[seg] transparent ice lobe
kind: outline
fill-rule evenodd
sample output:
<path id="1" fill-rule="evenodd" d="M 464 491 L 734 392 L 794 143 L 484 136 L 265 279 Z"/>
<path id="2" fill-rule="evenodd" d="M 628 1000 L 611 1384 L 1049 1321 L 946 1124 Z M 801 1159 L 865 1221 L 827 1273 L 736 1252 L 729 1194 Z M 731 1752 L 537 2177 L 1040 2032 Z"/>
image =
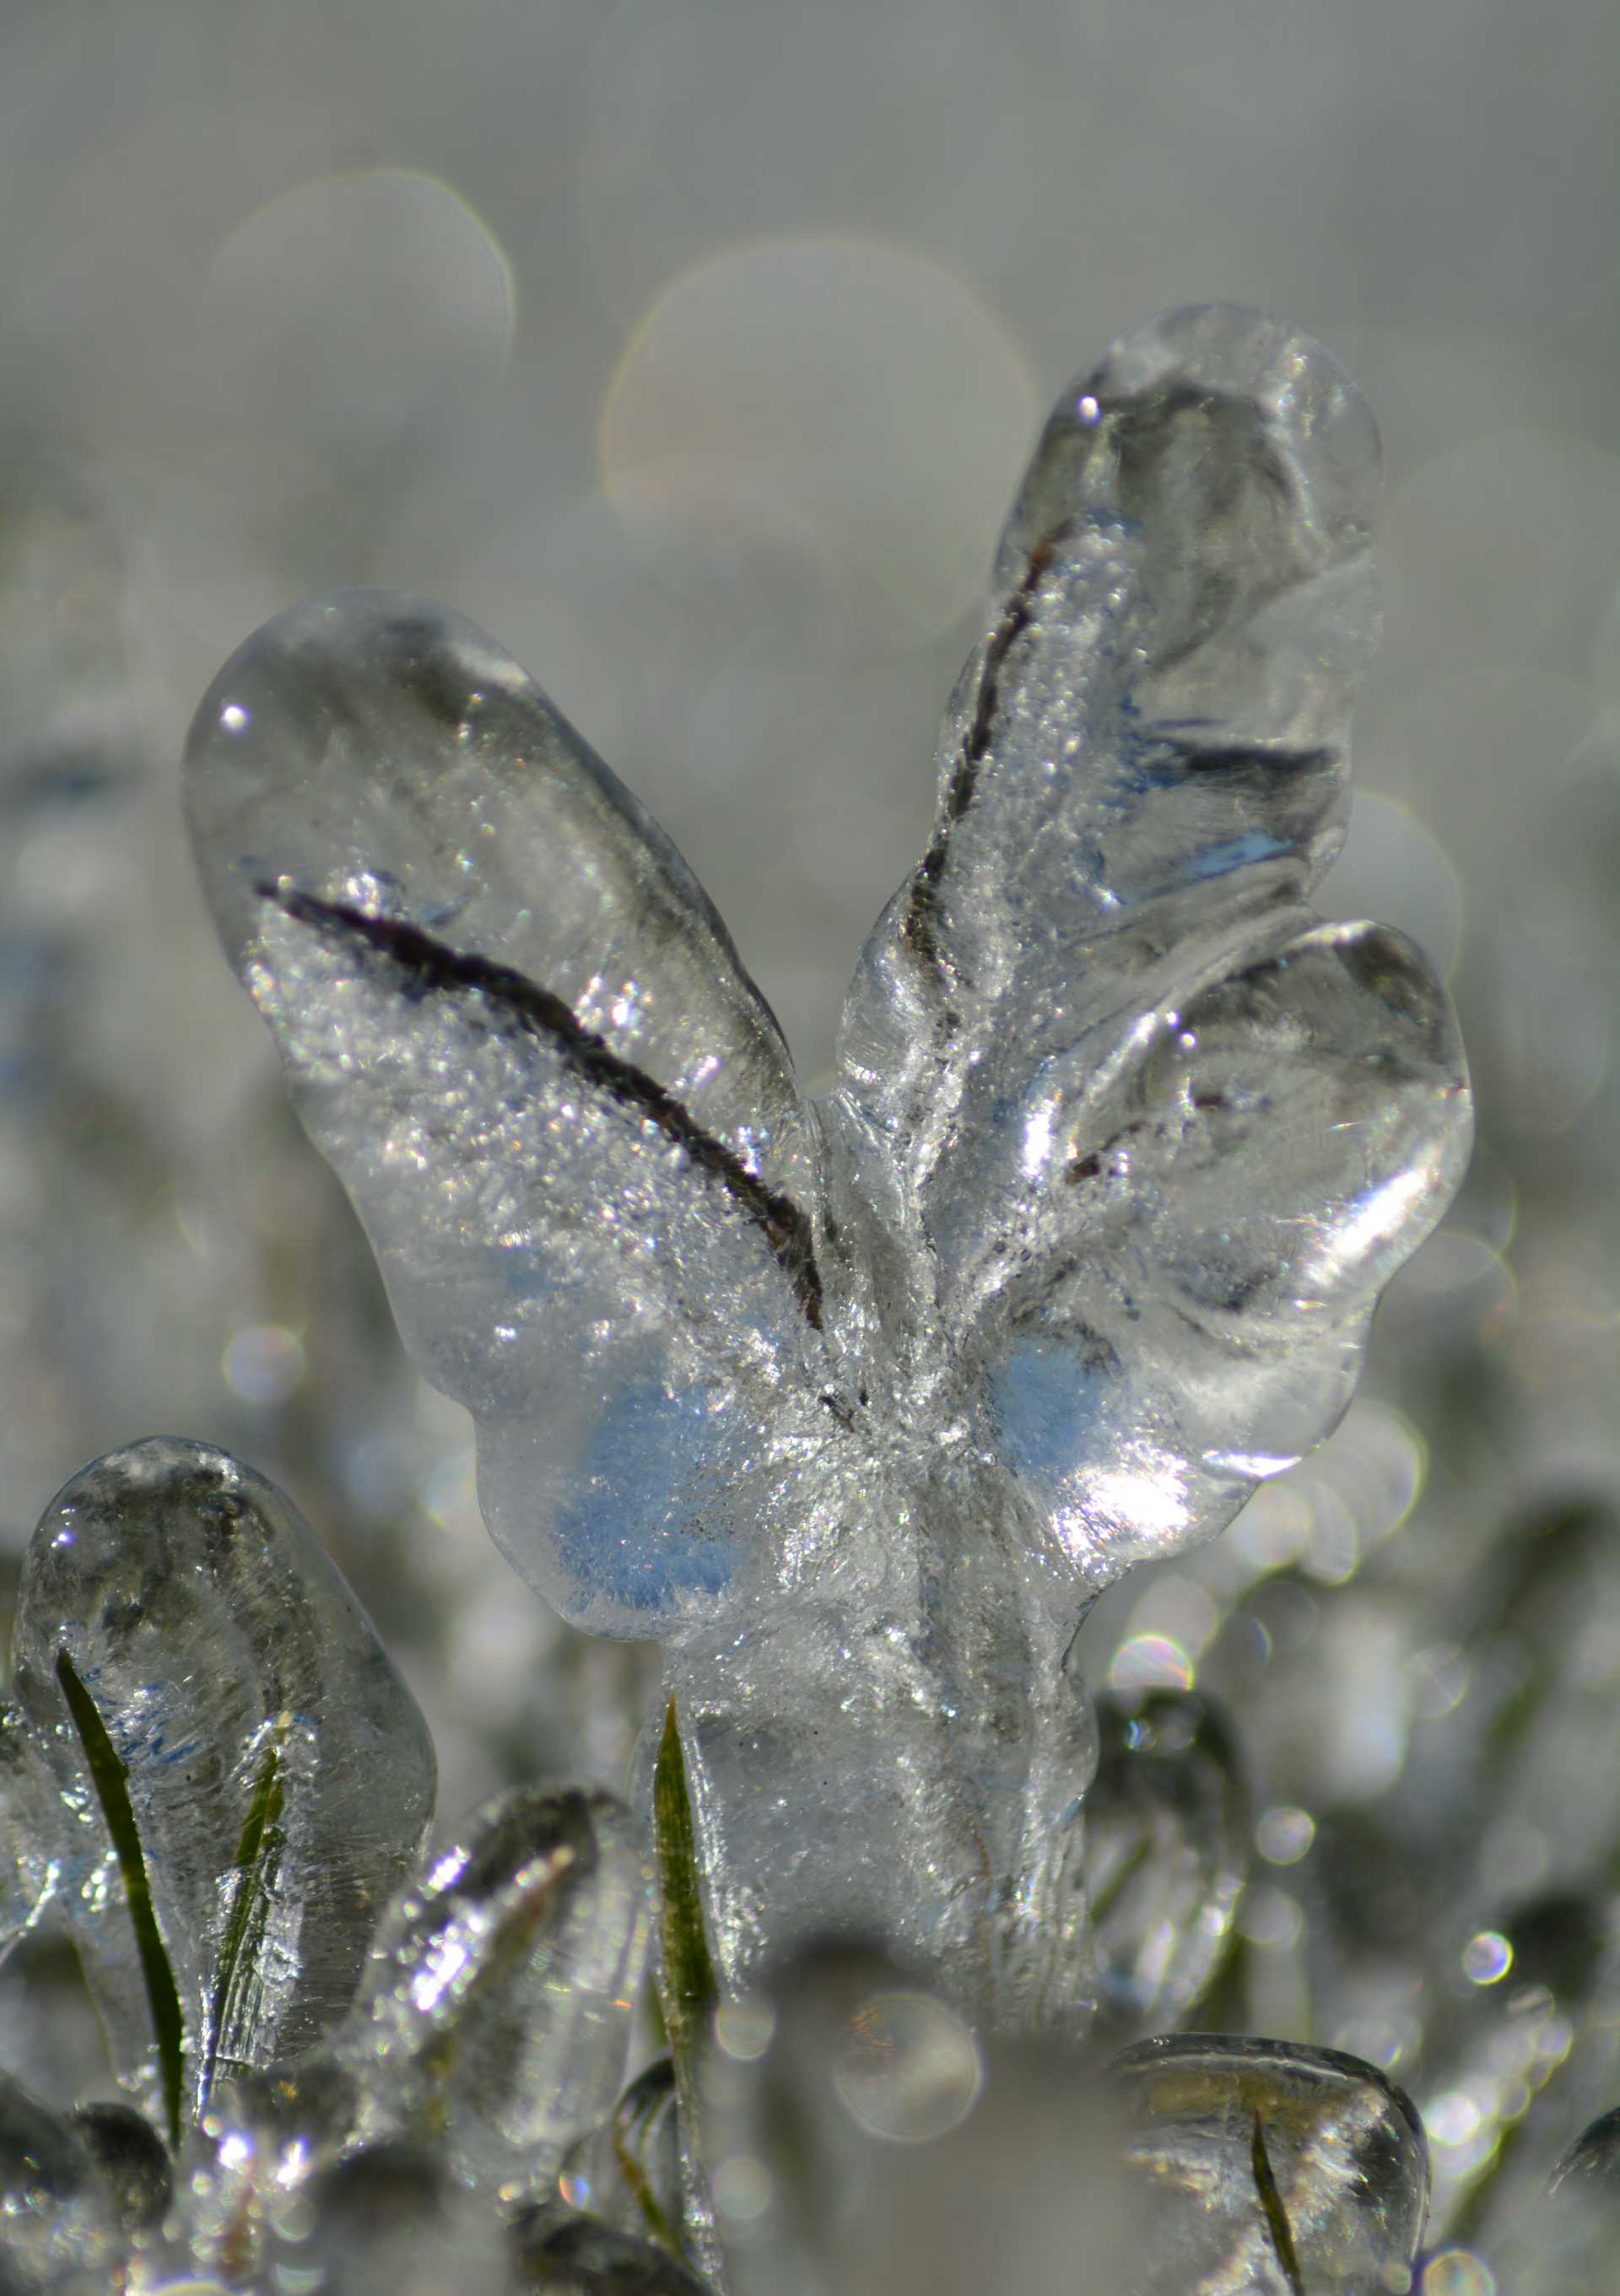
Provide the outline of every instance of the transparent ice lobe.
<path id="1" fill-rule="evenodd" d="M 188 761 L 191 817 L 225 942 L 274 1034 L 304 1124 L 344 1181 L 372 1236 L 405 1340 L 433 1382 L 475 1413 L 486 1519 L 517 1567 L 564 1612 L 598 1632 L 642 1636 L 725 1614 L 791 1570 L 784 1533 L 772 1537 L 775 1493 L 831 1439 L 814 1185 L 802 1115 L 774 1022 L 737 964 L 728 938 L 674 849 L 513 665 L 468 625 L 384 594 L 356 593 L 299 611 L 258 634 L 226 668 L 199 714 Z"/>
<path id="2" fill-rule="evenodd" d="M 1259 2296 L 1365 2296 L 1408 2287 L 1427 2210 L 1429 2165 L 1420 2124 L 1410 2101 L 1375 2068 L 1338 2052 L 1244 2037 L 1195 2035 L 1147 2040 L 1115 2063 L 1130 2125 L 1127 2159 L 1145 2188 L 1147 2239 L 1141 2296 L 1224 2296 L 1239 2288 Z"/>
<path id="3" fill-rule="evenodd" d="M 432 1811 L 435 1762 L 422 1717 L 348 1589 L 308 1527 L 274 1488 L 223 1452 L 198 1444 L 155 1438 L 108 1455 L 73 1478 L 45 1513 L 25 1559 L 13 1644 L 19 1700 L 37 1734 L 58 1797 L 62 1903 L 107 2023 L 120 2074 L 143 2087 L 171 2128 L 204 2100 L 215 2079 L 308 2048 L 347 2008 L 378 1910 L 417 1857 Z"/>
<path id="4" fill-rule="evenodd" d="M 550 2190 L 567 2149 L 608 2113 L 621 2083 L 650 1938 L 649 1879 L 640 1833 L 627 1811 L 610 1795 L 583 1790 L 521 1788 L 483 1808 L 421 1881 L 402 1891 L 382 1918 L 353 2009 L 331 2043 L 331 2060 L 356 2083 L 359 2137 L 438 2144 L 457 2174 L 513 2198 Z"/>
<path id="5" fill-rule="evenodd" d="M 1466 1072 L 1444 996 L 1418 951 L 1376 927 L 1322 928 L 1302 900 L 1335 851 L 1345 816 L 1348 704 L 1373 632 L 1368 539 L 1379 455 L 1366 409 L 1327 354 L 1276 320 L 1219 306 L 1175 315 L 1128 337 L 1063 399 L 1047 428 L 1002 544 L 989 629 L 946 716 L 934 839 L 868 942 L 846 1007 L 837 1111 L 859 1188 L 879 1206 L 871 1256 L 896 1263 L 887 1233 L 913 1236 L 909 1271 L 879 1288 L 880 1313 L 938 1332 L 988 1396 L 990 1440 L 1052 1524 L 1058 1546 L 1094 1585 L 1130 1561 L 1218 1530 L 1253 1486 L 1324 1435 L 1347 1403 L 1376 1293 L 1442 1214 L 1463 1168 L 1470 1128 Z"/>
<path id="6" fill-rule="evenodd" d="M 1099 1701 L 1100 1760 L 1084 1803 L 1083 1879 L 1087 1904 L 1090 1947 L 1098 1971 L 1100 2031 L 1121 2039 L 1186 2021 L 1227 1952 L 1248 1863 L 1250 1812 L 1234 1743 L 1223 1719 L 1207 1699 L 1162 1691 L 1143 1699 Z"/>
<path id="7" fill-rule="evenodd" d="M 595 1631 L 643 1636 L 734 1607 L 743 1588 L 781 1566 L 768 1537 L 774 1488 L 838 1433 L 811 1375 L 822 1355 L 813 1251 L 799 1209 L 664 1105 L 511 980 L 460 974 L 449 962 L 328 917 L 282 915 L 266 929 L 266 973 L 262 987 L 307 1129 L 347 1183 L 375 1246 L 403 1332 L 434 1382 L 473 1410 L 479 1430 L 480 1491 L 489 1527 L 523 1573 L 566 1613 Z"/>
<path id="8" fill-rule="evenodd" d="M 678 2097 L 673 2061 L 667 2056 L 654 2060 L 628 2085 L 606 2122 L 577 2143 L 564 2163 L 559 2186 L 569 2206 L 604 2225 L 641 2240 L 652 2238 L 668 2246 L 679 2244 L 683 2212 Z"/>
<path id="9" fill-rule="evenodd" d="M 998 1188 L 993 1144 L 974 1161 L 975 1211 L 953 1204 L 942 1211 L 969 1358 L 982 1365 L 1001 1456 L 1047 1513 L 1060 1546 L 1096 1585 L 1130 1562 L 1212 1533 L 1231 1518 L 1256 1481 L 1291 1464 L 1338 1421 L 1353 1393 L 1370 1314 L 1381 1288 L 1440 1218 L 1461 1177 L 1472 1132 L 1466 1071 L 1448 1003 L 1417 950 L 1379 926 L 1333 924 L 1243 950 L 1146 1012 L 1043 1062 L 1018 1105 L 1019 1162 Z"/>
<path id="10" fill-rule="evenodd" d="M 697 879 L 663 832 L 514 660 L 461 615 L 395 592 L 354 589 L 299 605 L 260 628 L 224 667 L 200 706 L 188 740 L 185 803 L 205 883 L 229 955 L 252 986 L 265 952 L 266 883 L 413 925 L 456 948 L 513 968 L 559 1000 L 619 1059 L 651 1074 L 754 1169 L 783 1184 L 803 1170 L 803 1119 L 781 1032 Z"/>
<path id="11" fill-rule="evenodd" d="M 986 636 L 967 662 L 941 733 L 939 811 L 930 848 L 873 933 L 847 1006 L 844 1056 L 861 1104 L 896 1136 L 912 1176 L 923 1184 L 945 1152 L 967 1070 L 1068 1034 L 1109 1011 L 1153 950 L 1234 909 L 1304 895 L 1337 850 L 1346 811 L 1347 718 L 1354 682 L 1376 634 L 1368 542 L 1379 479 L 1378 439 L 1363 402 L 1327 352 L 1282 322 L 1238 307 L 1213 306 L 1173 314 L 1125 338 L 1060 400 L 1037 447 L 999 546 Z M 944 1088 L 951 1109 L 921 1125 L 921 1103 Z"/>

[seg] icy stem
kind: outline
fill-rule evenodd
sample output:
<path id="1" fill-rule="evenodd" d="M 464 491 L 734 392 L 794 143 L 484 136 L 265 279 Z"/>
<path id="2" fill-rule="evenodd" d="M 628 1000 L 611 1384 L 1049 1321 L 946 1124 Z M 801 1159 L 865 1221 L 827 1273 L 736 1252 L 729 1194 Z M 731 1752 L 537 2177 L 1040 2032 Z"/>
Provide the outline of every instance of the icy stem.
<path id="1" fill-rule="evenodd" d="M 70 1481 L 45 1512 L 25 1559 L 13 1645 L 18 1693 L 55 1785 L 61 1898 L 107 2024 L 121 2075 L 142 2087 L 173 2134 L 219 2079 L 309 2046 L 348 2006 L 377 1912 L 418 1855 L 431 1813 L 436 1770 L 424 1722 L 369 1624 L 308 1527 L 274 1488 L 225 1454 L 197 1444 L 156 1438 L 106 1456 Z"/>
<path id="2" fill-rule="evenodd" d="M 347 593 L 270 623 L 225 667 L 199 709 L 187 755 L 189 816 L 225 947 L 274 1032 L 307 1127 L 344 1178 L 374 1241 L 408 1344 L 476 1419 L 486 1516 L 529 1580 L 589 1629 L 666 1641 L 722 1972 L 729 1983 L 830 1924 L 890 1937 L 976 2013 L 1013 2028 L 1084 2022 L 1090 2005 L 1077 1816 L 1097 1743 L 1070 1645 L 1091 1595 L 1128 1564 L 1208 1537 L 1343 1413 L 1379 1290 L 1444 1211 L 1468 1152 L 1467 1078 L 1445 998 L 1418 951 L 1376 924 L 1323 925 L 1305 903 L 1343 832 L 1350 695 L 1374 634 L 1368 543 L 1379 458 L 1367 410 L 1327 353 L 1280 321 L 1222 306 L 1178 313 L 1127 336 L 1059 400 L 1000 543 L 984 627 L 945 714 L 935 831 L 856 966 L 832 1094 L 806 1108 L 773 1023 L 689 870 L 523 671 L 460 618 L 389 594 Z"/>

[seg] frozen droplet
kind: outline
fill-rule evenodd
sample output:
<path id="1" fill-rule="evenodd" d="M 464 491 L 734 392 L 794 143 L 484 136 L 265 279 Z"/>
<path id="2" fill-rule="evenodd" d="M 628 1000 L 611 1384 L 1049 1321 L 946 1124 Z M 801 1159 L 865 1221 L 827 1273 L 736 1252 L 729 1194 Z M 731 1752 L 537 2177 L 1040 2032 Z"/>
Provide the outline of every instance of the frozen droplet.
<path id="1" fill-rule="evenodd" d="M 607 2114 L 621 2081 L 649 1945 L 650 1906 L 642 1840 L 630 1815 L 610 1795 L 584 1790 L 522 1788 L 486 1806 L 383 1914 L 353 2009 L 332 2042 L 331 2057 L 359 2086 L 358 2130 L 365 2138 L 438 2143 L 459 2175 L 514 2197 L 552 2190 L 568 2147 Z"/>
<path id="2" fill-rule="evenodd" d="M 220 2079 L 310 2046 L 346 2009 L 378 1910 L 417 1856 L 431 1814 L 435 1763 L 423 1720 L 368 1622 L 311 1530 L 274 1488 L 221 1451 L 156 1438 L 109 1455 L 74 1477 L 45 1513 L 25 1559 L 14 1641 L 18 1693 L 59 1794 L 61 1898 L 125 2078 L 138 2083 L 173 2133 Z"/>
<path id="3" fill-rule="evenodd" d="M 683 2212 L 681 2132 L 674 2065 L 668 2057 L 656 2059 L 629 2084 L 602 2127 L 579 2140 L 563 2165 L 559 2185 L 568 2205 L 623 2232 L 678 2250 L 681 2243 Z"/>
<path id="4" fill-rule="evenodd" d="M 60 2120 L 7 2075 L 0 2075 L 0 2285 L 20 2296 L 103 2296 L 122 2261 L 124 2245 L 110 2196 L 86 2145 L 70 2124 Z"/>
<path id="5" fill-rule="evenodd" d="M 1248 1862 L 1248 1802 L 1234 1744 L 1220 1715 L 1202 1697 L 1162 1691 L 1142 1699 L 1100 1702 L 1100 1757 L 1084 1808 L 1084 1880 L 1103 2024 L 1124 2038 L 1182 2021 L 1207 1988 L 1228 1948 Z"/>
<path id="6" fill-rule="evenodd" d="M 546 2296 L 708 2296 L 704 2284 L 668 2251 L 635 2234 L 553 2206 L 533 2209 L 520 2216 L 512 2232 L 521 2291 Z"/>
<path id="7" fill-rule="evenodd" d="M 1261 2039 L 1199 2035 L 1152 2039 L 1130 2049 L 1114 2067 L 1130 2122 L 1128 2161 L 1147 2192 L 1148 2268 L 1141 2284 L 1145 2296 L 1211 2296 L 1239 2288 L 1266 2296 L 1370 2296 L 1370 2292 L 1407 2287 L 1425 2219 L 1428 2185 L 1427 2152 L 1418 2116 L 1407 2098 L 1372 2066 L 1335 2052 Z"/>

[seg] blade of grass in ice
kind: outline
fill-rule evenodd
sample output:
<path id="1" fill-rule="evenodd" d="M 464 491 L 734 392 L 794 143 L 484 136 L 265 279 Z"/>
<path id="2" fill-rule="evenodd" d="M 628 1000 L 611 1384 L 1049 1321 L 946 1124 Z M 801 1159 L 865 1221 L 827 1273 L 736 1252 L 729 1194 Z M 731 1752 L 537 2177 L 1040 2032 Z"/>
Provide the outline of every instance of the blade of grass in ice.
<path id="1" fill-rule="evenodd" d="M 128 1793 L 127 1767 L 114 1747 L 91 1695 L 75 1670 L 65 1649 L 57 1655 L 56 1674 L 80 1742 L 123 1882 L 153 2027 L 167 2120 L 171 2141 L 179 2144 L 184 2075 L 184 2019 L 176 1984 L 155 1915 L 140 1834 Z"/>
<path id="2" fill-rule="evenodd" d="M 1266 2144 L 1261 2114 L 1255 2112 L 1251 2158 L 1256 2187 L 1278 2261 L 1293 2296 L 1306 2296 L 1292 2234 Z"/>

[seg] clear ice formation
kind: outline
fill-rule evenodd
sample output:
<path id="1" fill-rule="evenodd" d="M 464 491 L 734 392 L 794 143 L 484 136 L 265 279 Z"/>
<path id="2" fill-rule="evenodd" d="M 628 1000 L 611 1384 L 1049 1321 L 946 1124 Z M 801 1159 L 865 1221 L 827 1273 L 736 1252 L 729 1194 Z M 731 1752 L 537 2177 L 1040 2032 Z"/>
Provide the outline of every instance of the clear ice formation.
<path id="1" fill-rule="evenodd" d="M 1444 1211 L 1468 1152 L 1467 1075 L 1444 996 L 1417 950 L 1376 924 L 1322 924 L 1305 904 L 1343 834 L 1351 693 L 1375 632 L 1369 541 L 1379 452 L 1365 406 L 1328 354 L 1281 321 L 1219 305 L 1180 312 L 1128 334 L 1058 402 L 1001 538 L 985 623 L 945 713 L 934 836 L 861 954 L 828 1097 L 802 1099 L 776 1025 L 702 890 L 666 838 L 519 666 L 460 617 L 388 593 L 348 592 L 283 614 L 245 644 L 204 697 L 189 739 L 187 805 L 205 882 L 229 955 L 274 1032 L 305 1126 L 343 1177 L 373 1241 L 406 1341 L 431 1378 L 474 1414 L 486 1519 L 529 1582 L 589 1631 L 662 1639 L 683 1727 L 717 1953 L 733 1987 L 803 1934 L 833 1926 L 888 1935 L 978 2014 L 1015 2029 L 1083 2021 L 1092 1982 L 1072 1923 L 1080 1800 L 1095 1757 L 1094 1723 L 1068 1653 L 1090 1597 L 1125 1566 L 1207 1538 L 1344 1411 L 1378 1292 Z"/>
<path id="2" fill-rule="evenodd" d="M 1141 1699 L 1098 1701 L 1100 1756 L 1086 1800 L 1083 1859 L 1078 1876 L 1098 1990 L 1099 2033 L 1123 2040 L 1183 2023 L 1213 1979 L 1231 1941 L 1232 1923 L 1247 1873 L 1252 1822 L 1233 1739 L 1208 1700 L 1190 1693 L 1159 1692 Z"/>
<path id="3" fill-rule="evenodd" d="M 186 2236 L 193 2254 L 226 2279 L 252 2267 L 288 2206 L 362 2157 L 429 2156 L 461 2192 L 478 2191 L 488 2218 L 556 2193 L 560 2169 L 609 2112 L 622 2081 L 646 1964 L 651 1905 L 641 1831 L 621 1802 L 593 1790 L 522 1787 L 490 1803 L 383 1910 L 351 2007 L 332 2033 L 298 2059 L 222 2086 L 202 2120 L 197 2170 L 188 2183 Z"/>
<path id="4" fill-rule="evenodd" d="M 1141 2219 L 1150 2230 L 1138 2296 L 1224 2296 L 1240 2290 L 1264 2296 L 1363 2296 L 1408 2289 L 1428 2208 L 1429 2164 L 1421 2126 L 1411 2102 L 1370 2065 L 1337 2052 L 1245 2038 L 1191 2034 L 1151 2039 L 1126 2053 L 1115 2068 L 1131 2123 L 1127 2159 L 1147 2190 Z"/>
<path id="5" fill-rule="evenodd" d="M 508 2201 L 552 2192 L 566 2151 L 610 2112 L 622 2080 L 650 1942 L 650 1882 L 641 1831 L 621 1802 L 598 1791 L 526 1787 L 488 1804 L 383 1915 L 354 2004 L 326 2054 L 356 2084 L 355 2136 L 435 2144 L 462 2180 L 497 2191 Z"/>
<path id="6" fill-rule="evenodd" d="M 280 1492 L 226 1454 L 198 1444 L 157 1438 L 108 1455 L 72 1479 L 44 1513 L 24 1561 L 13 1640 L 17 1702 L 53 1789 L 54 1824 L 35 1823 L 123 2078 L 138 2089 L 172 2134 L 200 2110 L 216 2081 L 310 2047 L 347 2010 L 378 1912 L 419 1857 L 432 1811 L 436 1767 L 425 1723 L 375 1634 L 315 1536 Z"/>
<path id="7" fill-rule="evenodd" d="M 667 2246 L 679 2242 L 684 2210 L 677 2090 L 673 2060 L 665 2055 L 644 2068 L 625 2091 L 607 2121 L 575 2144 L 563 2164 L 558 2186 L 569 2206 L 613 2228 L 642 2239 L 652 2237 Z"/>

